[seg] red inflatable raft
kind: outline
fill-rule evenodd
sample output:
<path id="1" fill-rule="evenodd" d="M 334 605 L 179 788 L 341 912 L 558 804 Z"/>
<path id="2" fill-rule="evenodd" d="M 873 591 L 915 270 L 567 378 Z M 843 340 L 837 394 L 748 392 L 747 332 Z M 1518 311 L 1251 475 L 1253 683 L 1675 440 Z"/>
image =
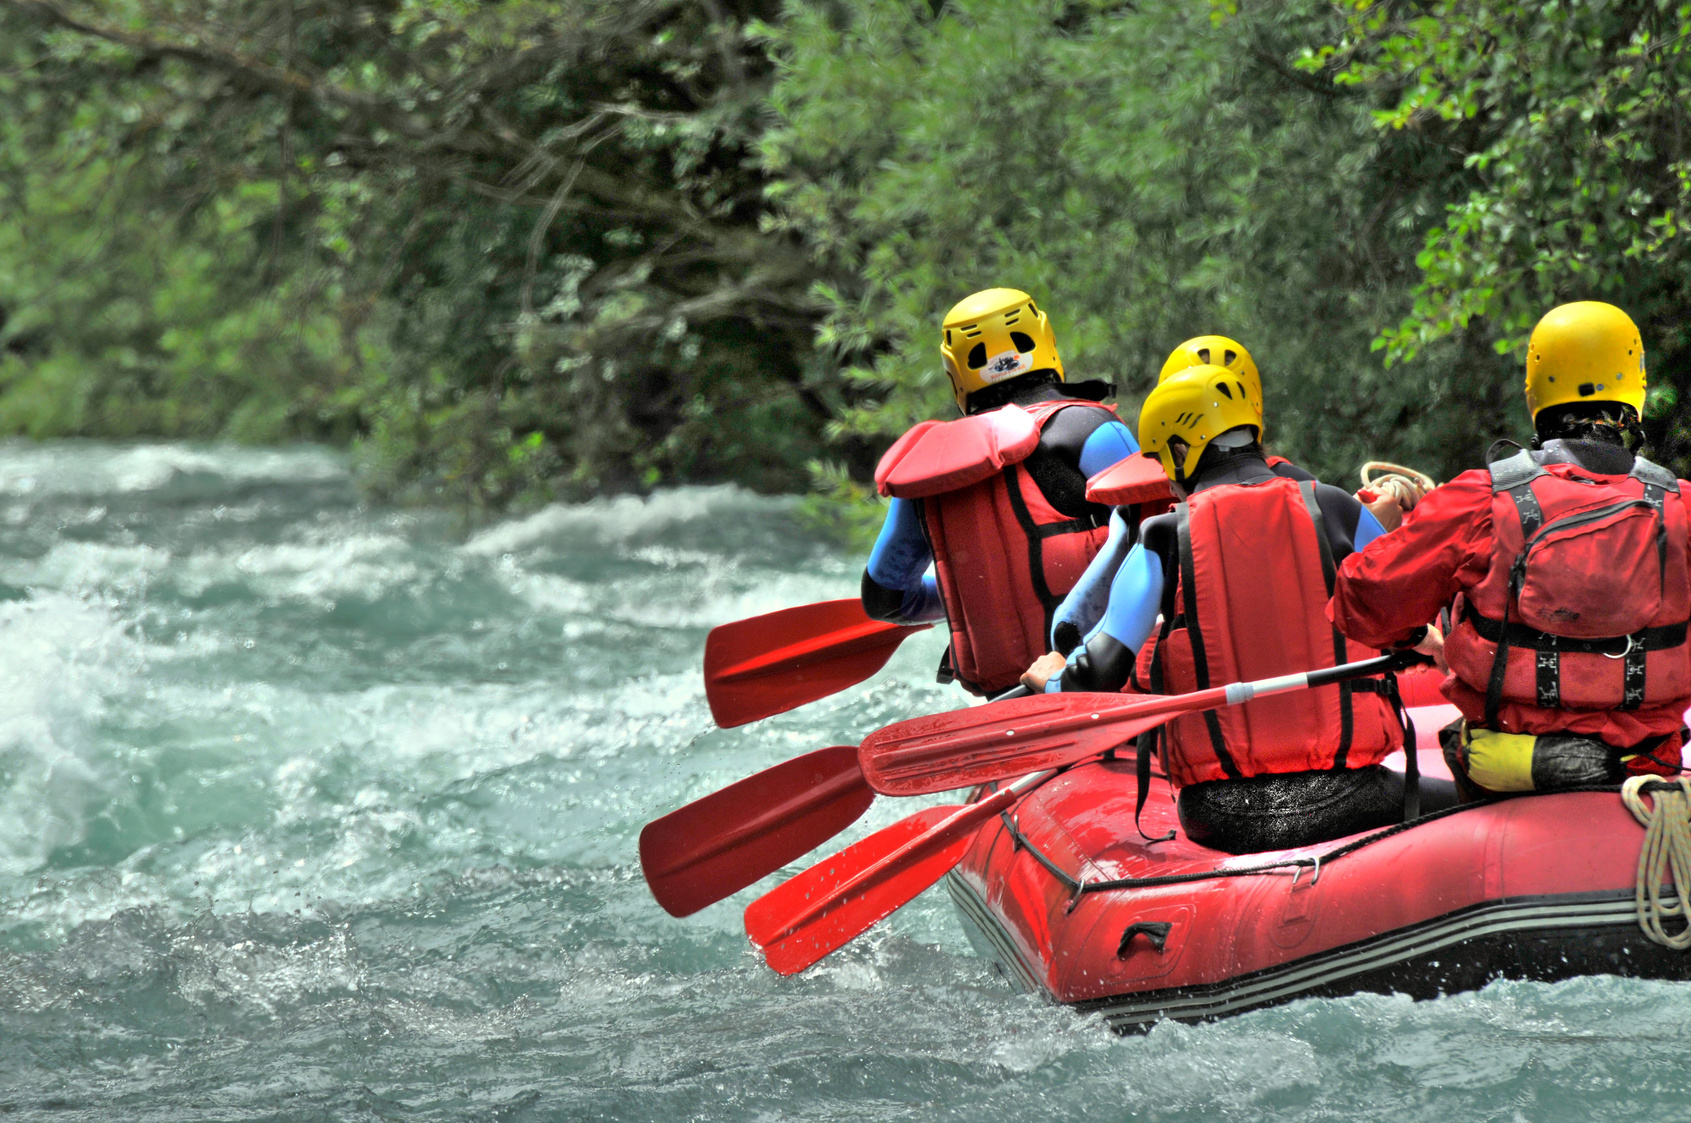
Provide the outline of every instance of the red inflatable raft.
<path id="1" fill-rule="evenodd" d="M 1420 998 L 1482 986 L 1495 977 L 1552 980 L 1597 973 L 1672 979 L 1691 979 L 1691 956 L 1649 942 L 1635 917 L 1634 886 L 1643 831 L 1613 792 L 1589 792 L 1534 796 L 1454 809 L 1413 823 L 1295 850 L 1233 857 L 1186 840 L 1148 843 L 1133 828 L 1136 787 L 1132 760 L 1087 764 L 1051 780 L 996 823 L 989 823 L 946 882 L 977 950 L 1016 984 L 1100 1013 L 1121 1031 L 1165 1018 L 1196 1022 L 1307 996 L 1399 991 Z M 1452 706 L 1415 709 L 1423 774 L 1450 777 L 1437 750 L 1436 730 L 1456 715 Z M 1155 776 L 1141 823 L 1152 838 L 1179 827 L 1167 781 Z"/>

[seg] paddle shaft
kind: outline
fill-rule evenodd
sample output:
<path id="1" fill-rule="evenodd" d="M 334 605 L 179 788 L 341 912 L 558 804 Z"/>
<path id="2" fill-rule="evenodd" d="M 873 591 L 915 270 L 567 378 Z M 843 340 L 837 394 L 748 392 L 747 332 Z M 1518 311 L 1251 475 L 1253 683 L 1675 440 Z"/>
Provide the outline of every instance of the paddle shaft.
<path id="1" fill-rule="evenodd" d="M 1158 716 L 1173 716 L 1242 703 L 1257 698 L 1301 689 L 1325 686 L 1351 678 L 1367 676 L 1402 667 L 1401 655 L 1391 654 L 1320 670 L 1217 687 L 1161 699 L 1138 696 L 1116 707 L 1103 707 L 1082 716 L 1064 715 L 1023 724 L 1015 728 L 972 737 L 968 741 L 989 741 L 1007 737 L 1028 739 L 1099 727 L 1118 719 L 1137 719 Z M 937 744 L 921 757 L 940 757 L 970 746 L 961 741 Z"/>
<path id="2" fill-rule="evenodd" d="M 1336 667 L 1213 688 L 1176 696 L 1130 696 L 1078 693 L 1045 695 L 901 722 L 870 735 L 860 747 L 860 761 L 867 780 L 878 793 L 905 796 L 956 790 L 1074 763 L 1181 714 L 1248 701 L 1252 699 L 1390 670 L 1402 666 L 1411 655 L 1395 653 Z"/>

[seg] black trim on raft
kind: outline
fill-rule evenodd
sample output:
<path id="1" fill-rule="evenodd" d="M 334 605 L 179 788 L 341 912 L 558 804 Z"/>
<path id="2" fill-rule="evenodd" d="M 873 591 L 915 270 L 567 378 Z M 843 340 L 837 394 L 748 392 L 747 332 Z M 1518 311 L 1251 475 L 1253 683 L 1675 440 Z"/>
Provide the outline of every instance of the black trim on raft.
<path id="1" fill-rule="evenodd" d="M 1479 988 L 1498 978 L 1550 982 L 1596 974 L 1681 981 L 1691 980 L 1691 956 L 1651 943 L 1639 929 L 1632 891 L 1621 891 L 1506 898 L 1461 909 L 1429 921 L 1214 984 L 1153 990 L 1072 1004 L 1078 1010 L 1101 1015 L 1118 1034 L 1143 1031 L 1159 1020 L 1203 1022 L 1310 997 L 1339 997 L 1361 992 L 1403 993 L 1418 1001 Z M 964 878 L 954 871 L 946 880 L 953 899 L 985 935 L 1001 972 L 1032 976 L 1016 951 L 1013 939 Z"/>
<path id="2" fill-rule="evenodd" d="M 956 871 L 952 869 L 943 879 L 963 924 L 964 930 L 976 952 L 1015 987 L 1025 993 L 1044 993 L 1045 989 L 1032 965 L 1025 961 L 1010 935 L 981 899 Z"/>

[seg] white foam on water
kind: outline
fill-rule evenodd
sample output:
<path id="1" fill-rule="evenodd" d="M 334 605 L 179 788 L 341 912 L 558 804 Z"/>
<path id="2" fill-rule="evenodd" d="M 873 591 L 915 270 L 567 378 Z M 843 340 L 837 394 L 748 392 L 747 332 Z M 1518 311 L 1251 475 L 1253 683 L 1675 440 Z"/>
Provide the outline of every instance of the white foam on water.
<path id="1" fill-rule="evenodd" d="M 197 595 L 218 584 L 240 581 L 271 601 L 288 600 L 329 603 L 346 596 L 372 598 L 396 588 L 413 586 L 426 575 L 411 555 L 409 543 L 397 535 L 313 527 L 294 542 L 249 547 L 232 552 L 202 551 L 188 556 L 173 577 L 186 594 Z"/>
<path id="2" fill-rule="evenodd" d="M 626 496 L 596 499 L 581 504 L 554 504 L 524 518 L 499 524 L 475 535 L 462 547 L 466 552 L 487 555 L 522 552 L 540 547 L 575 549 L 588 545 L 628 545 L 670 533 L 683 525 L 743 525 L 755 519 L 788 517 L 797 505 L 793 497 L 764 497 L 735 485 L 660 490 L 646 497 Z"/>
<path id="3" fill-rule="evenodd" d="M 214 476 L 233 485 L 260 482 L 324 482 L 348 477 L 345 456 L 320 447 L 257 449 L 245 446 L 195 446 L 180 444 L 119 445 L 92 441 L 59 441 L 40 443 L 9 439 L 0 443 L 0 494 L 29 497 L 144 493 L 164 489 L 186 475 Z"/>
<path id="4" fill-rule="evenodd" d="M 142 647 L 129 637 L 109 604 L 90 598 L 47 592 L 22 601 L 0 602 L 0 778 L 0 874 L 20 874 L 39 868 L 56 848 L 82 840 L 90 807 L 112 780 L 113 762 L 98 743 L 96 728 L 113 688 L 142 671 Z"/>

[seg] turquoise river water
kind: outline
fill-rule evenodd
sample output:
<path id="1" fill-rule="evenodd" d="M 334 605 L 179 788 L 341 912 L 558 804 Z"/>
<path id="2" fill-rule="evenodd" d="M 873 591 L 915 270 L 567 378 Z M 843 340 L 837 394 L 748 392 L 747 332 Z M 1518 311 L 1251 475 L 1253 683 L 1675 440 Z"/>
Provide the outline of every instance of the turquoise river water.
<path id="1" fill-rule="evenodd" d="M 762 969 L 742 938 L 739 913 L 752 891 L 678 922 L 650 901 L 637 870 L 635 839 L 647 820 L 762 767 L 964 699 L 930 681 L 941 641 L 920 635 L 863 687 L 746 729 L 716 731 L 706 709 L 698 665 L 707 629 L 729 619 L 856 591 L 858 563 L 810 542 L 787 502 L 714 487 L 550 509 L 461 538 L 447 516 L 361 506 L 344 462 L 328 452 L 72 444 L 0 445 L 0 1115 L 51 1120 L 1201 1120 L 1586 1120 L 1691 1118 L 1691 987 L 1592 977 L 1555 986 L 1506 983 L 1428 1003 L 1381 995 L 1301 1002 L 1212 1024 L 1117 1038 L 1095 1020 L 1007 988 L 972 954 L 943 892 L 933 891 L 807 975 L 783 981 Z M 909 802 L 882 800 L 841 844 L 913 810 Z"/>

